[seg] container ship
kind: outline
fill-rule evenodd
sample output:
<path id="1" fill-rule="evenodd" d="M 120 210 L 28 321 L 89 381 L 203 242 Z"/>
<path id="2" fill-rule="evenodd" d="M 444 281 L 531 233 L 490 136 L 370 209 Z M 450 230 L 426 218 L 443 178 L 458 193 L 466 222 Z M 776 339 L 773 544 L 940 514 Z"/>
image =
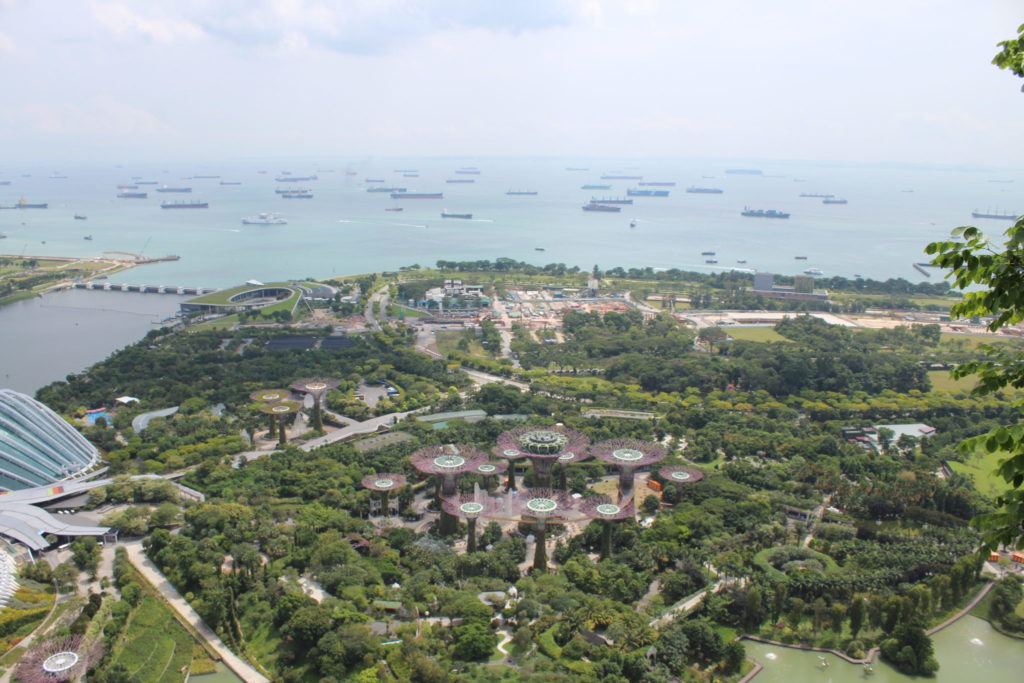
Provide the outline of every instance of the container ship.
<path id="1" fill-rule="evenodd" d="M 687 188 L 685 192 L 690 193 L 716 194 L 720 194 L 724 192 L 724 190 L 719 188 L 711 188 L 691 186 Z"/>
<path id="2" fill-rule="evenodd" d="M 972 218 L 981 218 L 1005 220 L 1016 220 L 1018 216 L 1015 214 L 1007 214 L 984 212 L 980 212 L 976 210 L 972 212 Z"/>
<path id="3" fill-rule="evenodd" d="M 161 203 L 161 209 L 205 209 L 209 207 L 208 203 L 204 201 L 188 200 L 177 200 L 169 202 L 166 201 Z"/>
<path id="4" fill-rule="evenodd" d="M 366 189 L 366 192 L 371 193 L 404 193 L 408 190 L 406 188 L 396 187 L 370 187 Z"/>
<path id="5" fill-rule="evenodd" d="M 390 196 L 395 199 L 404 199 L 408 198 L 415 199 L 443 199 L 443 193 L 405 193 L 393 192 Z"/>
<path id="6" fill-rule="evenodd" d="M 642 180 L 644 176 L 622 175 L 602 175 L 600 179 L 605 180 Z"/>
<path id="7" fill-rule="evenodd" d="M 610 190 L 612 186 L 610 185 L 584 184 L 586 185 L 581 186 L 581 189 L 588 190 Z"/>
<path id="8" fill-rule="evenodd" d="M 512 196 L 533 196 L 539 193 L 536 191 L 527 191 L 513 190 L 509 190 L 504 194 Z"/>
<path id="9" fill-rule="evenodd" d="M 841 198 L 833 197 L 823 198 L 822 204 L 830 204 L 843 205 L 848 203 L 847 199 Z"/>
<path id="10" fill-rule="evenodd" d="M 176 187 L 162 186 L 164 187 L 157 188 L 155 192 L 164 193 L 192 193 L 192 187 Z"/>
<path id="11" fill-rule="evenodd" d="M 752 209 L 746 208 L 741 213 L 742 216 L 751 217 L 774 218 L 785 219 L 789 219 L 791 214 L 772 209 L 767 210 L 759 209 Z"/>
<path id="12" fill-rule="evenodd" d="M 311 176 L 281 176 L 274 178 L 278 182 L 305 182 L 318 180 L 318 178 L 315 174 Z"/>
<path id="13" fill-rule="evenodd" d="M 677 182 L 656 182 L 650 181 L 648 182 L 639 182 L 638 184 L 639 186 L 654 187 L 675 187 Z"/>
<path id="14" fill-rule="evenodd" d="M 619 206 L 605 204 L 591 203 L 582 206 L 582 210 L 586 211 L 605 212 L 621 212 L 621 207 Z"/>
<path id="15" fill-rule="evenodd" d="M 634 197 L 640 196 L 641 197 L 668 197 L 671 191 L 665 190 L 630 189 L 629 189 L 627 192 L 627 196 Z"/>
<path id="16" fill-rule="evenodd" d="M 440 213 L 442 218 L 472 219 L 473 215 L 472 213 L 464 213 L 450 212 L 445 210 Z"/>
<path id="17" fill-rule="evenodd" d="M 137 186 L 138 185 L 156 185 L 159 183 L 156 181 L 151 181 L 137 180 L 139 181 L 135 181 Z"/>
<path id="18" fill-rule="evenodd" d="M 619 198 L 609 199 L 605 198 L 599 199 L 592 198 L 590 201 L 591 204 L 630 204 L 630 205 L 634 203 L 632 199 L 625 199 Z"/>
<path id="19" fill-rule="evenodd" d="M 805 198 L 817 198 L 830 199 L 834 197 L 834 194 L 814 193 L 801 193 L 798 197 Z"/>
<path id="20" fill-rule="evenodd" d="M 143 199 L 147 198 L 148 194 L 147 192 L 129 191 L 125 191 L 117 193 L 117 198 L 134 199 Z"/>

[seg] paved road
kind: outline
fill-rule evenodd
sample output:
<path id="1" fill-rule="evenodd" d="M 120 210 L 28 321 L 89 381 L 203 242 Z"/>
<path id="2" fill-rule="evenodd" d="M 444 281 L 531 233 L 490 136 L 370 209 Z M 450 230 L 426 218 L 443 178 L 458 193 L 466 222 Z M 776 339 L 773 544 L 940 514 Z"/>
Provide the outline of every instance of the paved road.
<path id="1" fill-rule="evenodd" d="M 403 419 L 414 411 L 404 411 L 380 416 L 358 423 L 349 425 L 324 436 L 311 440 L 300 446 L 300 449 L 307 452 L 324 445 L 336 442 L 355 435 L 372 433 L 382 426 L 388 426 Z"/>
<path id="2" fill-rule="evenodd" d="M 503 383 L 515 387 L 521 391 L 528 391 L 530 386 L 526 383 L 468 368 L 461 368 L 465 373 L 478 384 Z"/>
<path id="3" fill-rule="evenodd" d="M 168 581 L 154 564 L 145 555 L 140 541 L 123 544 L 133 564 L 161 593 L 176 612 L 192 625 L 196 630 L 212 647 L 221 657 L 224 663 L 247 683 L 269 683 L 269 680 L 249 664 L 230 650 Z"/>

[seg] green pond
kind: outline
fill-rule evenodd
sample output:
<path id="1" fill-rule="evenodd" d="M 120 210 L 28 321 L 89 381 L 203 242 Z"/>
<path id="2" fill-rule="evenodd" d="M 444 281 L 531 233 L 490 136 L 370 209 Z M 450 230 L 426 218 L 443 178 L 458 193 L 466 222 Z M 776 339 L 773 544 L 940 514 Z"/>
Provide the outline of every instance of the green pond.
<path id="1" fill-rule="evenodd" d="M 188 683 L 245 683 L 242 679 L 221 662 L 216 662 L 217 671 L 213 673 L 191 676 L 187 679 Z"/>
<path id="2" fill-rule="evenodd" d="M 890 683 L 933 680 L 944 683 L 962 682 L 977 683 L 1017 683 L 1024 680 L 1024 640 L 1017 640 L 1003 635 L 996 631 L 984 620 L 971 616 L 966 616 L 933 637 L 936 656 L 940 665 L 940 670 L 934 679 L 916 678 L 904 675 L 878 660 L 873 664 L 873 675 L 867 675 L 863 666 L 849 664 L 835 656 L 745 641 L 747 656 L 765 666 L 751 683 L 802 683 L 806 682 L 847 683 L 870 681 L 874 683 Z M 822 666 L 822 661 L 829 662 L 827 667 Z"/>

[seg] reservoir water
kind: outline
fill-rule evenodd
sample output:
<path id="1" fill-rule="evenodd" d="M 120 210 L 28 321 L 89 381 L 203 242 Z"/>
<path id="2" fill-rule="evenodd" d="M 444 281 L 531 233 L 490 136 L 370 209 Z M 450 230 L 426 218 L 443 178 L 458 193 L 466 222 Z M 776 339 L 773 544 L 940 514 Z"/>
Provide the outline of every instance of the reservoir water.
<path id="1" fill-rule="evenodd" d="M 79 372 L 110 355 L 115 350 L 137 341 L 164 319 L 178 310 L 178 304 L 187 298 L 182 296 L 81 290 L 68 290 L 17 302 L 0 307 L 0 387 L 32 394 L 41 386 Z"/>
<path id="2" fill-rule="evenodd" d="M 866 677 L 863 666 L 849 664 L 835 656 L 745 641 L 747 656 L 764 665 L 764 669 L 754 678 L 753 683 L 850 683 L 868 681 L 875 683 L 905 683 L 911 681 L 935 680 L 941 683 L 961 683 L 965 681 L 975 681 L 979 683 L 1017 683 L 1024 678 L 1024 641 L 1005 636 L 996 631 L 984 620 L 971 616 L 967 616 L 933 636 L 935 654 L 941 668 L 934 679 L 916 678 L 904 675 L 877 659 L 873 666 L 874 674 Z M 826 669 L 821 666 L 822 658 L 830 664 Z"/>

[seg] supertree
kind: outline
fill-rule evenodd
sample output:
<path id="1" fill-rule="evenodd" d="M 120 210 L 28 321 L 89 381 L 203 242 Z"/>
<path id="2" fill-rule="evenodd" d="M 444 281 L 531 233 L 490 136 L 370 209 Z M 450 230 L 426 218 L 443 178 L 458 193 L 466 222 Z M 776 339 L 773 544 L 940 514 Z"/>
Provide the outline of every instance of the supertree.
<path id="1" fill-rule="evenodd" d="M 495 509 L 486 515 L 491 518 L 528 523 L 533 525 L 536 539 L 533 567 L 534 571 L 543 572 L 547 570 L 547 557 L 546 538 L 547 526 L 551 523 L 562 523 L 582 518 L 571 495 L 564 491 L 548 488 L 531 488 L 507 494 L 500 499 Z"/>
<path id="2" fill-rule="evenodd" d="M 81 634 L 48 641 L 35 647 L 20 658 L 15 674 L 17 679 L 26 683 L 54 683 L 73 680 L 80 680 L 102 657 L 103 649 L 99 642 L 87 644 Z"/>
<path id="3" fill-rule="evenodd" d="M 252 392 L 249 399 L 263 404 L 274 403 L 289 399 L 291 394 L 288 390 L 282 389 L 265 389 Z M 277 421 L 272 414 L 268 419 L 268 438 L 274 438 L 276 435 L 276 427 Z"/>
<path id="4" fill-rule="evenodd" d="M 321 378 L 317 377 L 297 380 L 289 385 L 293 390 L 313 396 L 314 402 L 311 420 L 311 425 L 315 430 L 319 432 L 323 430 L 322 416 L 321 411 L 321 402 L 327 391 L 336 388 L 340 385 L 340 381 L 332 378 Z"/>
<path id="5" fill-rule="evenodd" d="M 363 487 L 382 494 L 382 514 L 386 519 L 390 514 L 390 510 L 388 505 L 390 492 L 401 488 L 406 485 L 406 478 L 404 475 L 392 473 L 381 473 L 366 476 L 360 481 Z"/>
<path id="6" fill-rule="evenodd" d="M 478 465 L 469 471 L 484 477 L 484 487 L 490 491 L 493 487 L 492 477 L 502 474 L 507 471 L 510 463 L 503 461 L 487 461 Z"/>
<path id="7" fill-rule="evenodd" d="M 456 492 L 458 476 L 465 472 L 473 471 L 487 460 L 487 455 L 476 448 L 449 444 L 444 446 L 432 446 L 417 450 L 409 457 L 413 467 L 424 474 L 437 476 L 435 493 L 439 507 L 441 499 L 453 496 Z M 439 529 L 440 535 L 450 535 L 455 531 L 456 518 L 445 512 L 442 507 Z"/>
<path id="8" fill-rule="evenodd" d="M 612 439 L 595 444 L 591 449 L 591 455 L 603 461 L 618 466 L 620 471 L 619 484 L 620 502 L 632 496 L 635 470 L 640 467 L 646 466 L 663 460 L 666 456 L 665 449 L 656 443 L 632 439 Z"/>
<path id="9" fill-rule="evenodd" d="M 509 490 L 515 490 L 514 460 L 525 457 L 533 463 L 536 486 L 550 488 L 552 484 L 552 466 L 562 455 L 585 453 L 590 443 L 588 438 L 576 431 L 559 426 L 541 427 L 524 426 L 504 432 L 498 436 L 494 454 L 511 461 L 509 483 Z"/>
<path id="10" fill-rule="evenodd" d="M 270 415 L 272 420 L 276 418 L 278 425 L 278 444 L 282 447 L 286 444 L 287 440 L 286 429 L 284 423 L 285 417 L 298 411 L 300 406 L 299 402 L 288 400 L 284 400 L 276 403 L 265 403 L 260 406 L 261 412 Z"/>
<path id="11" fill-rule="evenodd" d="M 602 549 L 601 554 L 602 558 L 608 557 L 611 552 L 612 524 L 616 521 L 633 518 L 635 514 L 635 509 L 632 499 L 621 506 L 612 502 L 607 496 L 600 495 L 583 499 L 579 504 L 580 511 L 589 518 L 602 521 Z"/>
<path id="12" fill-rule="evenodd" d="M 678 485 L 687 485 L 695 483 L 703 479 L 703 473 L 697 469 L 680 465 L 673 465 L 660 468 L 657 474 L 668 483 L 672 483 Z"/>
<path id="13" fill-rule="evenodd" d="M 442 509 L 451 516 L 466 519 L 468 528 L 467 539 L 467 552 L 475 552 L 477 548 L 476 529 L 477 519 L 482 516 L 486 516 L 500 505 L 500 501 L 489 496 L 484 491 L 476 491 L 472 493 L 464 493 L 442 499 Z"/>
<path id="14" fill-rule="evenodd" d="M 585 449 L 581 451 L 567 451 L 559 455 L 556 462 L 559 466 L 558 475 L 559 482 L 558 487 L 563 490 L 568 491 L 567 474 L 567 469 L 570 464 L 579 462 L 590 459 L 589 449 Z"/>

